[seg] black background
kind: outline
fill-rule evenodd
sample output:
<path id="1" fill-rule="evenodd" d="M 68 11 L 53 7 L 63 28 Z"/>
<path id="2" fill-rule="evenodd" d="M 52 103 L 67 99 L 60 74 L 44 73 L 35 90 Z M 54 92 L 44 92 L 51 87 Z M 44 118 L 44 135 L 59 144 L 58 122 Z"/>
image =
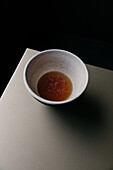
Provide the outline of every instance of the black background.
<path id="1" fill-rule="evenodd" d="M 41 0 L 41 1 L 36 0 L 28 1 L 17 0 L 17 1 L 2 0 L 1 5 L 1 40 L 0 69 L 1 75 L 0 88 L 0 92 L 2 93 L 10 78 L 14 71 L 26 48 L 31 48 L 37 50 L 42 50 L 54 48 L 58 48 L 62 49 L 67 50 L 76 54 L 86 63 L 113 70 L 113 16 L 112 1 L 106 0 L 74 0 L 76 1 L 68 0 L 62 1 L 57 0 L 45 1 Z"/>

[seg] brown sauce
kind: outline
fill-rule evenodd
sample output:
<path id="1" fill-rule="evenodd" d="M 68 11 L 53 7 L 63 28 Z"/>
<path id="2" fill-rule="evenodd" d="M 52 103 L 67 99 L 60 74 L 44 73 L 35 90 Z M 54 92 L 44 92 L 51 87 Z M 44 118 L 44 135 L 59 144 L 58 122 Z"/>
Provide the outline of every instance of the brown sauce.
<path id="1" fill-rule="evenodd" d="M 49 72 L 45 74 L 39 79 L 37 86 L 37 89 L 40 96 L 45 99 L 53 101 L 62 101 L 67 99 L 70 95 L 72 91 L 72 85 L 71 81 L 67 76 L 62 73 L 58 72 Z"/>

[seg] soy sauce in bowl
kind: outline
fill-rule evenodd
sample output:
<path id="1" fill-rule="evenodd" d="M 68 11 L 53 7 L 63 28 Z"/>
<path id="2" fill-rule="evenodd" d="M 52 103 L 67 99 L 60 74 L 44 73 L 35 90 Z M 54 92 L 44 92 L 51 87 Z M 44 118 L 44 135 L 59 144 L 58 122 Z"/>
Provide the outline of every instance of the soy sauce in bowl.
<path id="1" fill-rule="evenodd" d="M 72 84 L 70 79 L 64 74 L 60 72 L 49 72 L 45 74 L 39 79 L 37 86 L 37 89 L 40 96 L 45 99 L 52 101 L 63 101 L 67 99 L 71 94 L 72 90 Z"/>

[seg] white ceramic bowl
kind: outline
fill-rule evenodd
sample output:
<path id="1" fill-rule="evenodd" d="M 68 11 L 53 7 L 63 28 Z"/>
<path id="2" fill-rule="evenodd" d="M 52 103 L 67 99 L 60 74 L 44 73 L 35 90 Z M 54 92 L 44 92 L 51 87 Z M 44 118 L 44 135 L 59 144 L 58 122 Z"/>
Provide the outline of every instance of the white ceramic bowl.
<path id="1" fill-rule="evenodd" d="M 27 89 L 32 96 L 39 101 L 45 104 L 52 105 L 57 105 L 67 103 L 79 97 L 84 91 L 85 90 L 88 83 L 88 72 L 86 66 L 80 58 L 73 54 L 67 51 L 63 50 L 56 49 L 52 49 L 50 50 L 46 50 L 38 53 L 31 58 L 28 62 L 25 67 L 23 77 L 24 75 L 24 82 Z M 52 71 L 57 71 L 63 73 L 69 77 L 72 83 L 72 92 L 68 99 L 67 99 L 63 101 L 53 101 L 47 100 L 39 96 L 37 89 L 37 85 L 40 78 L 43 75 L 48 72 Z"/>

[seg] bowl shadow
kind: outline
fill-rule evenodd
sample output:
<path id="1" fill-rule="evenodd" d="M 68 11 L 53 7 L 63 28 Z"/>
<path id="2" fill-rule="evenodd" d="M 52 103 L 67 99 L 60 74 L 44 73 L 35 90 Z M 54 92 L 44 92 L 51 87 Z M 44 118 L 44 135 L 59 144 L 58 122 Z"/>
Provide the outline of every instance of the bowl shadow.
<path id="1" fill-rule="evenodd" d="M 79 98 L 65 105 L 57 106 L 52 107 L 52 108 L 54 111 L 54 112 L 66 125 L 67 126 L 73 130 L 78 130 L 79 132 L 89 136 L 94 136 L 101 133 L 106 126 L 105 116 L 103 113 L 103 109 L 101 101 L 93 96 L 88 94 L 83 93 Z"/>

